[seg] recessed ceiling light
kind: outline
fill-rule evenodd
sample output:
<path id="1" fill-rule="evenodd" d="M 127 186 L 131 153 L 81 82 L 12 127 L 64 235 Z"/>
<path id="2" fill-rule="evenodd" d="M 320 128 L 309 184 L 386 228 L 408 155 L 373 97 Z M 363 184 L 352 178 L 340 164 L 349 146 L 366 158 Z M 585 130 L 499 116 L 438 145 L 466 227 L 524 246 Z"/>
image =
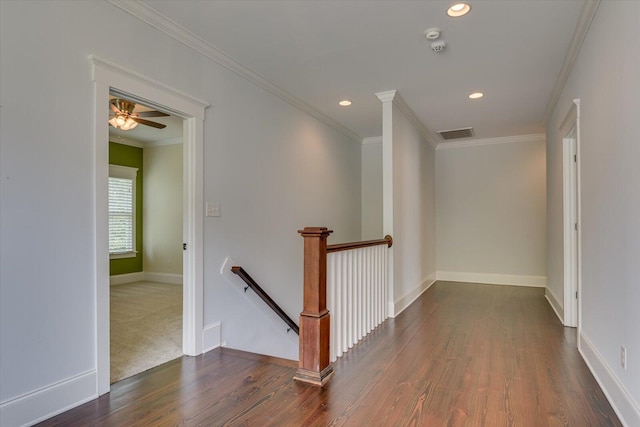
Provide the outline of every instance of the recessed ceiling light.
<path id="1" fill-rule="evenodd" d="M 447 11 L 447 15 L 451 17 L 458 17 L 466 15 L 471 9 L 470 5 L 466 3 L 456 3 L 451 6 Z"/>
<path id="2" fill-rule="evenodd" d="M 349 100 L 345 100 L 347 99 L 340 101 L 339 104 L 341 106 L 348 106 L 352 105 L 352 102 Z"/>
<path id="3" fill-rule="evenodd" d="M 475 93 L 471 93 L 468 97 L 471 99 L 478 99 L 483 97 L 485 95 L 481 92 L 473 92 Z"/>

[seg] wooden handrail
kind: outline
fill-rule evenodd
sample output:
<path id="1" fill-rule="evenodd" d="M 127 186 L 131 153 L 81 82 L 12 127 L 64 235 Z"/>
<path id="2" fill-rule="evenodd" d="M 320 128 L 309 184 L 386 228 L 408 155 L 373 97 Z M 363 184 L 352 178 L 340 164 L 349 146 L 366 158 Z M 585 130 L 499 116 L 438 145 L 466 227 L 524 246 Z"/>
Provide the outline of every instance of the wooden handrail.
<path id="1" fill-rule="evenodd" d="M 289 327 L 292 330 L 299 335 L 299 327 L 273 300 L 255 281 L 241 266 L 232 266 L 231 271 L 238 276 L 279 316 Z"/>
<path id="2" fill-rule="evenodd" d="M 373 246 L 381 245 L 385 244 L 389 247 L 391 247 L 393 243 L 393 239 L 391 235 L 386 235 L 384 239 L 372 240 L 346 243 L 327 245 L 327 253 L 337 252 L 342 251 Z"/>

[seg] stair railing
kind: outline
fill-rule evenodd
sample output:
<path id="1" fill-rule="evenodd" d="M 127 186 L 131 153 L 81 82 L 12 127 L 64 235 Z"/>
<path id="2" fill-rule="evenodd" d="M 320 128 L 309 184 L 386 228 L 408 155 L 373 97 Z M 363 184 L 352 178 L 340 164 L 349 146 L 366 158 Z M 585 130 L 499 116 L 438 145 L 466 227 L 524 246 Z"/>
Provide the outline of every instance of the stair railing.
<path id="1" fill-rule="evenodd" d="M 244 290 L 251 289 L 281 318 L 288 326 L 287 332 L 291 330 L 299 335 L 299 327 L 278 305 L 255 281 L 241 266 L 232 266 L 231 271 L 242 279 L 247 285 Z"/>
<path id="2" fill-rule="evenodd" d="M 394 243 L 390 235 L 384 239 L 332 245 L 327 245 L 327 238 L 333 231 L 323 227 L 307 227 L 298 231 L 304 239 L 304 279 L 303 310 L 300 315 L 299 354 L 299 367 L 294 379 L 316 385 L 323 386 L 334 375 L 331 363 L 387 318 L 387 289 L 388 249 Z M 329 268 L 326 267 L 329 253 Z"/>

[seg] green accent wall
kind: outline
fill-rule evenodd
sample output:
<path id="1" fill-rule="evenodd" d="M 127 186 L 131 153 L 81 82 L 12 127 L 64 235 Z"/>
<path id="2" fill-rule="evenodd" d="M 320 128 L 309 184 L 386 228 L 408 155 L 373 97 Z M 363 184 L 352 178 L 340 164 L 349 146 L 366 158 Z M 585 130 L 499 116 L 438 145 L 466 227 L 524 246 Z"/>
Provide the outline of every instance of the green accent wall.
<path id="1" fill-rule="evenodd" d="M 135 258 L 110 259 L 110 276 L 144 271 L 143 270 L 143 167 L 143 149 L 141 148 L 110 142 L 109 145 L 109 164 L 138 168 L 136 183 L 136 246 L 137 254 Z"/>

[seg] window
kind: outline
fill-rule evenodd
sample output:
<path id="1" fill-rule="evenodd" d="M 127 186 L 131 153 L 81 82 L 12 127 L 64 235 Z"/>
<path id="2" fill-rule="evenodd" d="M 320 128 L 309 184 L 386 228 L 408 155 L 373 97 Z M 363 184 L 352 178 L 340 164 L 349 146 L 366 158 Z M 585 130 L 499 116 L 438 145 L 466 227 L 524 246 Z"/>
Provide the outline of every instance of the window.
<path id="1" fill-rule="evenodd" d="M 130 167 L 115 165 L 109 165 L 109 252 L 111 258 L 131 258 L 136 256 L 135 237 L 136 223 L 135 219 L 136 215 L 136 180 L 138 169 Z"/>

